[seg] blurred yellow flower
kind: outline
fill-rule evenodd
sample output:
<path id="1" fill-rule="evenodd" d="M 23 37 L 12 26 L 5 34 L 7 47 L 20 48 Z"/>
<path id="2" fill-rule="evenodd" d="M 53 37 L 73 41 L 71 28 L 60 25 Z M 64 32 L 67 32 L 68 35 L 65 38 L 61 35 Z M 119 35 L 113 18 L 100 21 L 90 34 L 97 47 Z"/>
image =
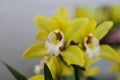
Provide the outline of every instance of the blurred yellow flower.
<path id="1" fill-rule="evenodd" d="M 108 20 L 111 20 L 116 24 L 114 25 L 119 24 L 120 20 L 120 15 L 119 14 L 120 10 L 120 6 L 118 5 L 112 5 L 110 6 L 104 6 L 93 8 L 94 7 L 89 8 L 91 7 L 75 7 L 75 12 L 74 10 L 75 14 L 75 17 L 85 17 L 96 20 L 96 21 L 101 22 Z"/>
<path id="2" fill-rule="evenodd" d="M 120 21 L 120 14 L 119 16 L 120 10 L 120 5 L 112 5 L 114 6 L 110 6 L 110 12 L 111 18 L 115 23 L 119 23 Z"/>
<path id="3" fill-rule="evenodd" d="M 115 63 L 111 65 L 109 68 L 110 72 L 112 72 L 112 73 L 116 73 L 116 80 L 120 80 L 120 63 Z M 118 48 L 116 50 L 118 53 L 120 55 L 120 48 Z M 120 57 L 120 56 L 119 57 Z"/>
<path id="4" fill-rule="evenodd" d="M 112 72 L 116 72 L 114 73 L 119 72 L 120 72 L 120 63 L 114 63 L 114 65 L 113 63 L 111 67 L 110 65 L 110 71 Z M 120 48 L 117 48 L 116 51 L 118 52 L 119 58 L 120 56 Z"/>
<path id="5" fill-rule="evenodd" d="M 110 67 L 110 71 L 113 72 L 120 72 L 120 64 L 114 64 Z"/>
<path id="6" fill-rule="evenodd" d="M 83 72 L 83 75 L 86 77 L 92 77 L 98 74 L 99 72 L 99 68 L 98 67 L 94 67 L 90 69 Z"/>
<path id="7" fill-rule="evenodd" d="M 100 22 L 105 21 L 109 19 L 108 10 L 107 11 L 102 8 L 94 8 L 90 7 L 92 8 L 88 7 L 75 7 L 75 17 L 85 17 L 96 20 L 98 22 Z"/>

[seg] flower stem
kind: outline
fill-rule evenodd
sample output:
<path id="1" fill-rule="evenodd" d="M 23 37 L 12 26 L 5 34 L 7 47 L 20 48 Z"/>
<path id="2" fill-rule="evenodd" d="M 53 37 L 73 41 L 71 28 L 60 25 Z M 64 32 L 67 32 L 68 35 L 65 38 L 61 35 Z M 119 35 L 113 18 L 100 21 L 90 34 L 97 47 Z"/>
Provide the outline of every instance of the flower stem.
<path id="1" fill-rule="evenodd" d="M 80 80 L 80 71 L 78 67 L 79 66 L 73 65 L 74 71 L 74 76 L 75 80 Z"/>
<path id="2" fill-rule="evenodd" d="M 90 80 L 99 80 L 97 78 L 93 77 L 88 77 L 85 79 Z"/>
<path id="3" fill-rule="evenodd" d="M 81 80 L 83 77 L 83 73 L 81 72 L 85 71 L 85 68 L 83 67 L 81 67 L 77 65 L 72 65 L 72 66 L 74 69 L 74 74 L 75 80 Z"/>
<path id="4" fill-rule="evenodd" d="M 80 74 L 78 69 L 75 67 L 74 68 L 74 74 L 75 80 L 80 80 L 80 78 L 79 74 Z"/>

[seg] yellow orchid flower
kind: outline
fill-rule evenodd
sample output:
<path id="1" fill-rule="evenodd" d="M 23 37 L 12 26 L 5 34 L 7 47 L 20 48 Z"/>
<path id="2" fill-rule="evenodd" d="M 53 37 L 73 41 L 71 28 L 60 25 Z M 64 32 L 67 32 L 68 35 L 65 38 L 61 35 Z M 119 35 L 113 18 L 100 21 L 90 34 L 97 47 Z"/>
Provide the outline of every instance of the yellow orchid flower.
<path id="1" fill-rule="evenodd" d="M 72 67 L 69 67 L 67 66 L 61 61 L 59 56 L 51 58 L 49 62 L 47 62 L 47 64 L 49 68 L 51 73 L 54 80 L 57 80 L 57 77 L 64 76 L 69 76 L 73 75 L 73 71 Z M 39 75 L 41 74 L 38 75 L 33 77 L 28 80 L 38 80 L 36 79 L 44 80 L 44 75 Z"/>
<path id="2" fill-rule="evenodd" d="M 50 56 L 50 57 L 54 56 L 58 56 L 59 54 L 62 55 L 63 59 L 67 62 L 68 65 L 73 64 L 80 65 L 78 66 L 83 66 L 84 64 L 84 58 L 83 60 L 84 55 L 83 55 L 81 50 L 76 46 L 74 45 L 70 45 L 72 38 L 71 36 L 76 35 L 76 32 L 79 32 L 79 29 L 84 26 L 85 26 L 86 22 L 87 24 L 89 20 L 86 18 L 80 18 L 72 20 L 69 19 L 69 15 L 67 11 L 64 7 L 60 7 L 62 8 L 59 8 L 55 15 L 52 18 L 48 18 L 44 16 L 36 16 L 34 20 L 36 25 L 40 31 L 36 36 L 36 39 L 41 41 L 42 39 L 42 41 L 43 42 L 34 44 L 31 46 L 23 53 L 22 58 L 39 58 L 45 56 Z"/>
<path id="3" fill-rule="evenodd" d="M 72 37 L 71 41 L 75 42 L 73 43 L 78 43 L 79 48 L 80 46 L 81 51 L 82 51 L 86 52 L 84 53 L 87 54 L 88 58 L 92 59 L 98 57 L 98 56 L 105 59 L 116 62 L 120 63 L 120 58 L 118 54 L 117 54 L 115 50 L 108 45 L 102 44 L 101 46 L 99 42 L 105 35 L 106 35 L 112 26 L 114 24 L 110 21 L 107 21 L 103 23 L 96 27 L 96 21 L 92 20 L 90 20 L 85 26 L 79 29 L 79 32 L 75 33 L 77 34 L 73 36 L 70 37 Z"/>

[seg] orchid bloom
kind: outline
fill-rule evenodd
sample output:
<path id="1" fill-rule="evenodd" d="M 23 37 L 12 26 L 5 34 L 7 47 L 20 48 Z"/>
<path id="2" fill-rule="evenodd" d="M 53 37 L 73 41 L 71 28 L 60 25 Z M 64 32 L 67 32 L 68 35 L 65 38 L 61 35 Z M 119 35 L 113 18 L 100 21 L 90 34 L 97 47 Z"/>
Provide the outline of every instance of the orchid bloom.
<path id="1" fill-rule="evenodd" d="M 68 65 L 77 64 L 75 65 L 83 66 L 84 64 L 84 55 L 81 50 L 80 50 L 78 46 L 74 45 L 70 45 L 72 38 L 71 36 L 75 35 L 77 36 L 76 30 L 78 31 L 80 27 L 84 26 L 89 20 L 90 19 L 84 18 L 80 18 L 71 20 L 69 19 L 69 15 L 67 11 L 64 7 L 60 7 L 54 16 L 50 18 L 48 18 L 44 16 L 36 16 L 34 20 L 36 25 L 39 30 L 40 28 L 40 30 L 36 36 L 36 39 L 42 42 L 38 43 L 37 43 L 30 46 L 23 54 L 22 58 L 40 58 L 46 56 L 48 56 L 52 58 L 61 55 L 63 59 L 64 60 L 65 60 Z"/>
<path id="2" fill-rule="evenodd" d="M 85 26 L 81 27 L 77 33 L 76 31 L 76 35 L 71 36 L 72 38 L 71 37 L 72 41 L 76 42 L 74 43 L 79 43 L 77 44 L 84 53 L 86 58 L 87 56 L 88 58 L 84 61 L 88 61 L 84 63 L 86 64 L 85 65 L 89 65 L 87 64 L 88 62 L 89 64 L 90 60 L 95 60 L 91 62 L 93 62 L 95 62 L 99 60 L 101 58 L 103 58 L 107 60 L 113 61 L 119 63 L 120 63 L 120 58 L 118 54 L 117 54 L 115 50 L 108 45 L 104 44 L 100 44 L 100 40 L 106 35 L 111 28 L 113 24 L 111 21 L 107 21 L 101 24 L 96 27 L 96 21 L 92 20 L 91 20 L 87 22 Z M 97 59 L 98 57 L 99 59 Z"/>

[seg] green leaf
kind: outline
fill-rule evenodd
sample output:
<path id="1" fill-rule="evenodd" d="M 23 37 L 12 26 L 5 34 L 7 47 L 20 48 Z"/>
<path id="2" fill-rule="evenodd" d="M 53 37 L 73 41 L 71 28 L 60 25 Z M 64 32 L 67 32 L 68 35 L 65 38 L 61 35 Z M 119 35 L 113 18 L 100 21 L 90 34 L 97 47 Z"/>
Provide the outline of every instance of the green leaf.
<path id="1" fill-rule="evenodd" d="M 74 80 L 74 76 L 61 76 L 60 80 Z"/>
<path id="2" fill-rule="evenodd" d="M 88 77 L 85 79 L 90 80 L 100 80 L 94 77 Z"/>
<path id="3" fill-rule="evenodd" d="M 52 74 L 51 73 L 46 63 L 44 65 L 44 79 L 47 80 L 53 80 Z"/>
<path id="4" fill-rule="evenodd" d="M 27 78 L 16 70 L 12 67 L 3 61 L 0 60 L 0 62 L 2 62 L 5 66 L 12 74 L 16 79 L 17 80 L 27 80 Z"/>

